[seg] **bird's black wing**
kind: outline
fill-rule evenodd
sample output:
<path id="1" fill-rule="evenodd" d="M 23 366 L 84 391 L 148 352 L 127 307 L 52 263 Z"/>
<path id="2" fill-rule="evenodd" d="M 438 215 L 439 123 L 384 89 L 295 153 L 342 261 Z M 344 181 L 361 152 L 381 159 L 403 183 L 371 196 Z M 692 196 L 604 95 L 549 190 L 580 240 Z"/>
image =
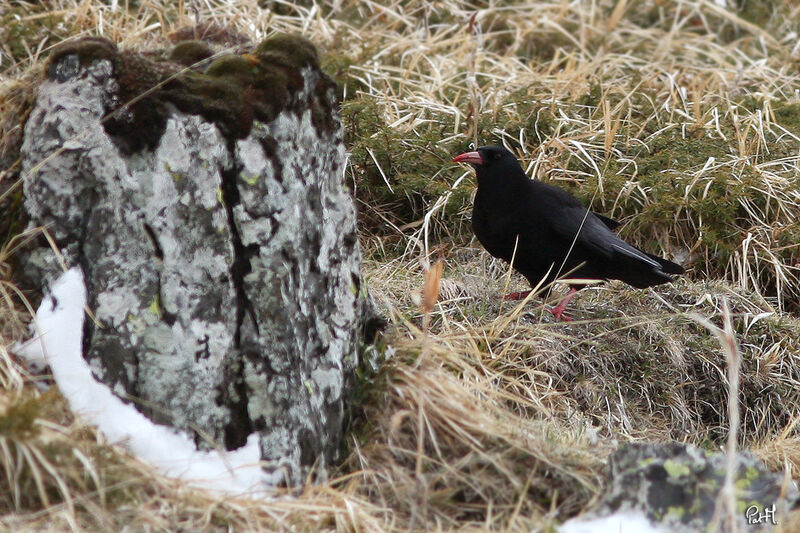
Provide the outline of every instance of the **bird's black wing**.
<path id="1" fill-rule="evenodd" d="M 559 238 L 568 246 L 577 247 L 578 257 L 588 254 L 609 260 L 619 255 L 650 266 L 657 270 L 661 270 L 661 264 L 643 252 L 622 240 L 610 229 L 611 225 L 587 209 L 573 196 L 563 189 L 531 179 L 528 186 L 530 196 L 536 200 L 534 209 L 540 223 L 546 223 Z"/>
<path id="2" fill-rule="evenodd" d="M 592 213 L 603 222 L 608 228 L 612 230 L 616 230 L 621 224 L 620 222 L 595 212 Z"/>
<path id="3" fill-rule="evenodd" d="M 620 254 L 650 265 L 656 269 L 661 270 L 661 264 L 647 254 L 630 245 L 621 239 L 597 216 L 580 205 L 562 205 L 551 221 L 552 227 L 556 234 L 568 242 L 586 251 L 609 259 L 615 255 Z"/>

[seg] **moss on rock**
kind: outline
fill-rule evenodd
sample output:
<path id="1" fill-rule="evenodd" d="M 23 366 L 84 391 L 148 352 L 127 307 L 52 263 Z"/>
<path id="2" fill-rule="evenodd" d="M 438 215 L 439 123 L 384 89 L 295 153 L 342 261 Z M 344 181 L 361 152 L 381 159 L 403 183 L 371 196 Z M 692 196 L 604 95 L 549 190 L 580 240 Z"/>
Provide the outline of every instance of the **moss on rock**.
<path id="1" fill-rule="evenodd" d="M 178 43 L 170 52 L 170 59 L 186 66 L 191 66 L 211 57 L 214 53 L 213 49 L 206 42 L 198 40 L 189 40 Z"/>
<path id="2" fill-rule="evenodd" d="M 115 43 L 107 39 L 99 37 L 86 37 L 78 40 L 67 41 L 60 44 L 53 49 L 48 62 L 48 77 L 62 81 L 72 76 L 78 67 L 84 67 L 93 61 L 110 60 L 116 69 L 118 65 L 118 49 Z M 68 56 L 73 56 L 78 61 L 65 64 L 61 61 Z"/>
<path id="3" fill-rule="evenodd" d="M 129 153 L 155 146 L 163 133 L 168 112 L 165 103 L 173 104 L 182 112 L 200 115 L 216 124 L 228 139 L 241 139 L 249 134 L 253 120 L 272 121 L 283 109 L 293 109 L 293 97 L 305 88 L 301 68 L 320 68 L 315 45 L 302 37 L 291 35 L 275 35 L 260 43 L 253 51 L 227 55 L 213 61 L 203 72 L 185 72 L 175 64 L 191 65 L 213 56 L 213 49 L 203 41 L 193 40 L 180 43 L 170 52 L 169 61 L 162 61 L 131 51 L 120 51 L 112 41 L 101 38 L 86 38 L 62 44 L 54 50 L 49 62 L 48 74 L 51 78 L 63 81 L 75 75 L 79 68 L 98 60 L 110 60 L 119 83 L 119 104 L 110 110 L 105 123 L 106 130 L 113 135 L 122 149 Z M 312 104 L 315 126 L 329 132 L 337 125 L 323 117 L 330 110 L 318 108 L 319 102 Z M 333 86 L 332 82 L 321 73 L 314 93 L 308 97 L 319 96 Z"/>
<path id="4" fill-rule="evenodd" d="M 255 49 L 255 54 L 264 59 L 269 58 L 293 66 L 297 68 L 306 66 L 316 68 L 320 66 L 318 53 L 316 48 L 312 42 L 298 35 L 286 34 L 276 34 L 262 41 Z"/>

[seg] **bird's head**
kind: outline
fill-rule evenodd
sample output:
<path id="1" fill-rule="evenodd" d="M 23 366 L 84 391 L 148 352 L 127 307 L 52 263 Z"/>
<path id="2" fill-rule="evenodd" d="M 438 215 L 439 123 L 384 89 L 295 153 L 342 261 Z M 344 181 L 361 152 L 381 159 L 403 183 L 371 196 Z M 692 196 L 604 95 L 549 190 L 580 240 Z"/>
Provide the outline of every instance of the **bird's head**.
<path id="1" fill-rule="evenodd" d="M 502 146 L 495 145 L 479 147 L 475 151 L 465 152 L 453 158 L 454 162 L 470 163 L 475 169 L 479 183 L 485 180 L 482 178 L 494 177 L 494 182 L 499 178 L 504 180 L 518 178 L 523 178 L 527 179 L 518 161 L 512 152 Z"/>
<path id="2" fill-rule="evenodd" d="M 453 162 L 460 162 L 469 163 L 476 167 L 479 166 L 489 167 L 501 162 L 506 159 L 516 160 L 512 153 L 504 147 L 496 145 L 486 146 L 478 148 L 474 151 L 466 152 L 459 155 L 453 158 Z"/>

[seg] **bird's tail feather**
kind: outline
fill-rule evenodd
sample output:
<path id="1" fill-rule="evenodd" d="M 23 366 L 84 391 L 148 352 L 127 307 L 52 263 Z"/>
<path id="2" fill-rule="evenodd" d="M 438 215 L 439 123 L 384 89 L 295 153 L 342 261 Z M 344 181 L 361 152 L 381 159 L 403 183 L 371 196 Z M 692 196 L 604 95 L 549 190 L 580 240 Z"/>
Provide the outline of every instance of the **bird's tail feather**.
<path id="1" fill-rule="evenodd" d="M 677 264 L 673 262 L 651 254 L 643 252 L 649 257 L 655 260 L 661 265 L 661 269 L 664 273 L 677 275 L 684 274 L 685 272 L 684 268 Z"/>
<path id="2" fill-rule="evenodd" d="M 684 269 L 679 265 L 670 261 L 648 253 L 642 252 L 646 256 L 657 262 L 660 268 L 640 260 L 636 261 L 631 257 L 629 267 L 621 270 L 622 275 L 618 276 L 610 276 L 623 281 L 637 288 L 644 288 L 674 281 L 671 275 L 684 274 Z"/>

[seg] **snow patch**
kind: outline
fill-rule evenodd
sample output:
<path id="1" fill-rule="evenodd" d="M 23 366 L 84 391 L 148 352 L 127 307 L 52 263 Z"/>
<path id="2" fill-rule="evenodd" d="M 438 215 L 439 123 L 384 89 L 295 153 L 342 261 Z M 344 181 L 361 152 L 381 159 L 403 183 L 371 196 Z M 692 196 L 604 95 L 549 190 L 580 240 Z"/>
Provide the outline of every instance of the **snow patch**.
<path id="1" fill-rule="evenodd" d="M 579 517 L 570 520 L 561 525 L 558 529 L 558 533 L 668 533 L 667 530 L 652 524 L 643 514 L 631 511 L 619 512 L 609 516 L 596 518 L 587 519 Z"/>
<path id="2" fill-rule="evenodd" d="M 30 363 L 37 364 L 47 363 L 62 394 L 66 397 L 73 412 L 82 416 L 99 429 L 110 442 L 122 444 L 141 460 L 152 465 L 165 476 L 182 479 L 193 486 L 214 492 L 262 498 L 269 494 L 268 481 L 260 465 L 259 439 L 256 433 L 250 435 L 245 446 L 230 452 L 196 450 L 193 440 L 186 433 L 153 423 L 132 406 L 124 403 L 103 384 L 94 379 L 88 365 L 82 356 L 82 338 L 86 290 L 81 270 L 75 267 L 60 276 L 52 285 L 51 294 L 44 298 L 38 310 L 34 324 L 38 334 L 25 344 L 16 346 L 15 351 Z"/>

